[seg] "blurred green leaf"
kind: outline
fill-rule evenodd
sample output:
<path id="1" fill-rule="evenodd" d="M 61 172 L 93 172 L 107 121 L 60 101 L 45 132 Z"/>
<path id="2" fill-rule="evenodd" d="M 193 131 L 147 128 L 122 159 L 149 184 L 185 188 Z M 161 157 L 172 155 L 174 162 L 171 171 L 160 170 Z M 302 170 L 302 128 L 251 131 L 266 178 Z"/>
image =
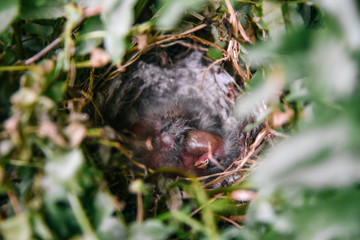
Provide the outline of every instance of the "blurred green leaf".
<path id="1" fill-rule="evenodd" d="M 22 214 L 9 218 L 6 220 L 1 222 L 0 224 L 0 228 L 3 235 L 5 239 L 19 239 L 28 240 L 32 239 L 31 236 L 31 228 L 28 215 L 26 213 L 22 213 Z"/>
<path id="2" fill-rule="evenodd" d="M 221 59 L 223 56 L 223 52 L 217 48 L 215 47 L 209 47 L 208 52 L 207 50 L 207 55 L 213 59 Z M 222 47 L 225 47 L 226 45 L 226 43 L 224 42 L 219 42 L 218 45 Z"/>
<path id="3" fill-rule="evenodd" d="M 264 0 L 262 4 L 262 8 L 263 14 L 262 19 L 265 23 L 270 35 L 273 39 L 276 39 L 285 32 L 285 23 L 282 12 L 282 2 L 280 1 Z"/>
<path id="4" fill-rule="evenodd" d="M 259 106 L 265 102 L 269 105 L 276 104 L 278 103 L 278 93 L 282 90 L 282 86 L 285 76 L 283 69 L 274 69 L 267 77 L 266 82 L 265 82 L 248 93 L 240 97 L 237 101 L 234 110 L 235 115 L 239 120 L 243 120 L 256 112 Z M 260 115 L 256 116 L 259 117 Z"/>
<path id="5" fill-rule="evenodd" d="M 189 10 L 194 10 L 198 8 L 205 1 L 201 0 L 196 1 L 190 0 L 162 0 L 160 4 L 162 7 L 159 18 L 157 19 L 156 26 L 161 30 L 169 30 L 175 27 L 176 23 L 177 24 L 181 17 L 184 13 L 185 12 Z"/>
<path id="6" fill-rule="evenodd" d="M 64 192 L 62 196 L 63 198 L 62 200 L 54 198 L 53 193 L 60 195 L 61 193 L 57 193 L 58 188 L 50 189 L 53 191 L 47 191 L 50 190 L 45 188 L 46 192 L 43 203 L 44 205 L 42 209 L 44 210 L 44 214 L 47 226 L 52 230 L 53 235 L 58 236 L 58 238 L 63 239 L 69 238 L 72 236 L 77 235 L 81 233 L 81 231 L 73 212 L 70 206 L 66 200 L 66 193 Z"/>
<path id="7" fill-rule="evenodd" d="M 329 192 L 325 191 L 320 193 L 315 197 L 306 202 L 305 203 L 303 208 L 296 215 L 292 213 L 288 212 L 286 214 L 289 218 L 297 232 L 303 235 L 305 238 L 310 237 L 314 239 L 319 238 L 326 238 L 353 239 L 357 239 L 360 235 L 360 231 L 357 227 L 360 220 L 360 210 L 356 203 L 360 197 L 360 191 L 345 188 L 336 192 Z"/>
<path id="8" fill-rule="evenodd" d="M 221 233 L 221 239 L 224 240 L 257 240 L 259 239 L 257 235 L 248 230 L 249 229 L 243 228 L 242 229 L 235 227 L 231 227 L 226 229 Z"/>
<path id="9" fill-rule="evenodd" d="M 2 0 L 0 6 L 0 33 L 1 33 L 10 25 L 13 20 L 17 17 L 19 9 L 19 0 Z"/>
<path id="10" fill-rule="evenodd" d="M 265 81 L 264 76 L 264 72 L 259 69 L 260 70 L 256 71 L 251 80 L 246 86 L 249 91 L 256 91 L 256 89 L 261 87 L 261 85 L 263 85 Z"/>
<path id="11" fill-rule="evenodd" d="M 53 27 L 51 26 L 47 26 L 35 23 L 24 23 L 26 24 L 22 24 L 21 27 L 31 34 L 35 34 L 39 36 L 43 41 L 46 41 L 53 32 Z"/>
<path id="12" fill-rule="evenodd" d="M 80 19 L 82 15 L 82 11 L 81 8 L 79 8 L 73 5 L 66 5 L 65 7 L 65 11 L 67 16 L 68 22 L 69 25 L 70 23 L 72 27 L 72 29 L 75 25 Z"/>
<path id="13" fill-rule="evenodd" d="M 64 7 L 69 2 L 66 0 L 62 1 L 52 0 L 42 1 L 44 0 L 22 0 L 21 3 L 21 18 L 25 20 L 44 19 L 56 19 L 64 16 L 65 15 L 65 11 Z"/>
<path id="14" fill-rule="evenodd" d="M 172 217 L 176 219 L 176 220 L 186 224 L 192 228 L 193 230 L 205 233 L 206 231 L 204 226 L 196 219 L 191 218 L 187 213 L 180 211 L 172 211 L 171 214 Z"/>
<path id="15" fill-rule="evenodd" d="M 60 102 L 63 98 L 64 94 L 66 90 L 66 83 L 63 81 L 56 81 L 50 84 L 48 91 L 48 94 L 50 98 L 57 102 Z"/>
<path id="16" fill-rule="evenodd" d="M 338 1 L 320 0 L 315 1 L 326 10 L 337 18 L 339 24 L 344 32 L 344 34 L 349 45 L 351 48 L 359 50 L 360 48 L 360 31 L 359 27 L 360 23 L 360 17 L 358 9 L 357 1 L 353 0 L 344 0 L 340 2 Z"/>
<path id="17" fill-rule="evenodd" d="M 337 99 L 348 96 L 354 90 L 358 74 L 356 66 L 341 43 L 334 40 L 330 40 L 327 36 L 320 36 L 316 41 L 315 45 L 311 52 L 310 52 L 308 69 L 310 74 L 309 84 L 309 88 L 312 92 L 314 98 L 321 98 L 329 102 L 335 102 Z"/>
<path id="18" fill-rule="evenodd" d="M 240 205 L 236 206 L 234 203 L 234 201 L 227 199 L 218 199 L 210 204 L 209 203 L 209 208 L 214 212 L 218 214 L 227 214 L 238 215 L 242 215 L 246 213 L 247 205 L 245 204 Z"/>
<path id="19" fill-rule="evenodd" d="M 108 194 L 102 193 L 98 193 L 95 198 L 95 212 L 94 210 L 96 224 L 95 222 L 96 227 L 97 225 L 96 231 L 101 239 L 126 239 L 126 228 L 122 222 L 114 215 L 115 209 L 113 201 Z"/>
<path id="20" fill-rule="evenodd" d="M 297 12 L 298 6 L 298 4 L 289 2 L 290 3 L 285 4 L 284 3 L 282 7 L 283 17 L 286 24 L 285 26 L 288 28 L 294 28 L 301 27 L 304 25 L 304 21 L 302 17 L 298 11 Z"/>
<path id="21" fill-rule="evenodd" d="M 132 240 L 155 240 L 168 239 L 169 236 L 176 230 L 169 226 L 167 226 L 159 221 L 155 220 L 147 220 L 146 222 L 140 223 L 134 222 L 130 227 L 129 238 L 127 239 Z"/>
<path id="22" fill-rule="evenodd" d="M 49 229 L 41 215 L 38 213 L 32 213 L 31 216 L 32 219 L 31 219 L 34 230 L 35 235 L 42 239 L 53 239 L 54 237 L 52 236 L 51 229 Z"/>
<path id="23" fill-rule="evenodd" d="M 259 183 L 269 190 L 286 185 L 302 185 L 309 188 L 340 187 L 348 186 L 360 180 L 356 173 L 360 170 L 360 162 L 357 162 L 354 157 L 341 151 L 347 144 L 347 131 L 345 122 L 336 122 L 320 128 L 311 129 L 291 138 L 272 150 L 272 151 L 266 158 L 254 175 L 254 181 Z M 332 151 L 330 156 L 322 152 L 325 150 Z M 315 160 L 312 156 L 316 156 Z"/>
<path id="24" fill-rule="evenodd" d="M 100 239 L 126 239 L 126 229 L 121 222 L 117 218 L 113 217 L 106 217 L 108 218 L 104 218 L 100 225 L 98 226 L 97 233 Z"/>
<path id="25" fill-rule="evenodd" d="M 83 162 L 83 157 L 81 151 L 77 149 L 75 149 L 71 151 L 70 152 L 55 156 L 46 164 L 45 169 L 48 175 L 53 177 L 56 180 L 61 182 L 65 182 L 71 180 L 80 167 Z"/>
<path id="26" fill-rule="evenodd" d="M 103 1 L 95 0 L 76 0 L 77 5 L 83 7 L 96 7 L 101 6 L 102 3 L 103 5 Z"/>
<path id="27" fill-rule="evenodd" d="M 127 47 L 128 41 L 127 43 L 126 37 L 129 31 L 134 20 L 133 8 L 137 0 L 125 0 L 121 1 L 117 0 L 110 0 L 107 4 L 104 13 L 102 14 L 102 18 L 105 24 L 105 29 L 107 30 L 107 34 L 105 40 L 105 46 L 107 51 L 110 55 L 112 59 L 116 64 L 120 62 Z"/>
<path id="28" fill-rule="evenodd" d="M 85 21 L 82 28 L 78 39 L 80 40 L 78 44 L 77 45 L 77 49 L 78 54 L 83 55 L 90 53 L 90 51 L 94 48 L 98 46 L 102 43 L 105 36 L 104 28 L 103 23 L 98 15 Z"/>

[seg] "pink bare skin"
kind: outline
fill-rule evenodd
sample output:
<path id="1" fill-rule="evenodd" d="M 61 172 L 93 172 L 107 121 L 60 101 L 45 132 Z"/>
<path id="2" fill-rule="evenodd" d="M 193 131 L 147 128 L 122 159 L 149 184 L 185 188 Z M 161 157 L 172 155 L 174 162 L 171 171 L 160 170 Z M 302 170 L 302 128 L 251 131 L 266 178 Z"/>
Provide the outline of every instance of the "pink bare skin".
<path id="1" fill-rule="evenodd" d="M 176 140 L 174 135 L 168 132 L 164 132 L 160 133 L 160 123 L 156 121 L 148 119 L 144 119 L 140 124 L 135 124 L 132 129 L 132 131 L 140 141 L 148 141 L 152 144 L 151 148 L 146 148 L 143 153 L 145 163 L 149 168 L 156 169 L 169 166 L 181 168 L 193 173 L 198 176 L 202 176 L 206 174 L 206 169 L 208 164 L 212 158 L 222 159 L 224 156 L 224 143 L 222 138 L 209 132 L 201 130 L 194 130 L 187 132 L 184 145 L 179 157 L 181 161 L 171 162 L 171 154 L 175 154 L 171 150 L 175 148 L 176 144 Z"/>
<path id="2" fill-rule="evenodd" d="M 182 160 L 186 168 L 187 169 L 192 172 L 199 176 L 205 175 L 206 171 L 206 166 L 212 158 L 224 158 L 224 144 L 222 138 L 208 132 L 200 130 L 189 131 L 187 137 L 184 151 L 181 155 Z"/>

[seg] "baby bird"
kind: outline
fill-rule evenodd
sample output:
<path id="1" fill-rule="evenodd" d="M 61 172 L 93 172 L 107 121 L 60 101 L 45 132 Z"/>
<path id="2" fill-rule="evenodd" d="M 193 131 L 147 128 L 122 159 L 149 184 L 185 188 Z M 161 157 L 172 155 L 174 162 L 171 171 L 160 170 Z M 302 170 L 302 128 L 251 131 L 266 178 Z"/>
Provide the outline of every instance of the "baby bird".
<path id="1" fill-rule="evenodd" d="M 102 99 L 100 109 L 106 121 L 124 137 L 126 143 L 134 154 L 134 159 L 152 169 L 157 169 L 167 167 L 175 167 L 200 176 L 222 171 L 233 162 L 242 150 L 238 140 L 241 134 L 239 130 L 240 123 L 232 116 L 232 102 L 229 97 L 234 94 L 234 79 L 225 71 L 216 65 L 206 69 L 212 64 L 204 59 L 204 53 L 194 50 L 182 57 L 167 57 L 159 53 L 148 54 L 132 65 L 123 73 L 109 84 Z"/>

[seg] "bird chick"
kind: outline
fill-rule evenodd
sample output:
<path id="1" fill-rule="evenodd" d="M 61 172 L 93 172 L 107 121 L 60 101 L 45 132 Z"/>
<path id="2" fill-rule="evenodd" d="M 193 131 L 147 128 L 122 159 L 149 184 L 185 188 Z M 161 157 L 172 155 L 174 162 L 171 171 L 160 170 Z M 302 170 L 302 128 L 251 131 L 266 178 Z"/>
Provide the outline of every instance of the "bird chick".
<path id="1" fill-rule="evenodd" d="M 170 58 L 164 63 L 164 58 L 160 59 L 158 54 L 147 56 L 133 65 L 109 84 L 100 105 L 101 110 L 104 117 L 110 125 L 122 134 L 127 136 L 129 148 L 134 152 L 134 159 L 153 169 L 157 169 L 165 167 L 176 167 L 200 176 L 224 170 L 242 152 L 237 140 L 239 133 L 239 122 L 231 115 L 232 105 L 228 97 L 231 92 L 231 87 L 234 83 L 234 79 L 226 72 L 216 65 L 204 73 L 211 63 L 204 60 L 204 53 L 197 51 L 193 51 L 180 59 Z"/>

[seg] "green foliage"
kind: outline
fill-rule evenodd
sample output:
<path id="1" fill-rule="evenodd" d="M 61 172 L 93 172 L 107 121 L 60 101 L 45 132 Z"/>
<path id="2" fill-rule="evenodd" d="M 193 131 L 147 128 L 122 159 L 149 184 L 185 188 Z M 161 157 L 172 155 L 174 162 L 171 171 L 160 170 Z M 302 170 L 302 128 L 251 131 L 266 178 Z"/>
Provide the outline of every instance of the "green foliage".
<path id="1" fill-rule="evenodd" d="M 105 38 L 105 44 L 107 51 L 111 54 L 112 60 L 116 63 L 120 62 L 121 58 L 120 57 L 124 55 L 126 49 L 127 41 L 126 36 L 130 29 L 134 21 L 133 12 L 132 8 L 133 8 L 136 2 L 135 0 L 126 0 L 122 1 L 112 1 L 105 11 L 102 16 L 104 20 L 105 28 L 107 35 Z"/>
<path id="2" fill-rule="evenodd" d="M 1 15 L 0 22 L 0 33 L 4 31 L 11 23 L 17 15 L 19 10 L 19 2 L 16 0 L 17 1 L 4 0 L 3 2 L 2 0 L 2 5 L 0 9 L 0 17 Z"/>
<path id="3" fill-rule="evenodd" d="M 159 4 L 163 7 L 160 11 L 160 15 L 157 21 L 156 22 L 158 28 L 163 30 L 167 30 L 172 29 L 174 28 L 176 24 L 182 16 L 182 15 L 185 11 L 195 9 L 202 5 L 204 1 L 202 0 L 197 1 L 187 0 L 162 0 Z"/>
<path id="4" fill-rule="evenodd" d="M 24 0 L 22 1 L 21 2 L 21 11 L 19 17 L 26 20 L 49 19 L 55 19 L 66 16 L 65 15 L 65 5 L 71 3 L 71 1 L 67 1 L 47 0 L 48 1 L 40 0 L 34 0 L 30 1 Z"/>
<path id="5" fill-rule="evenodd" d="M 2 0 L 0 8 L 0 239 L 308 239 L 360 239 L 359 175 L 360 167 L 360 113 L 359 109 L 360 19 L 359 4 L 355 1 L 273 1 L 269 0 L 247 1 L 176 1 L 126 0 L 86 1 Z M 145 50 L 175 41 L 208 46 L 208 56 L 219 61 L 226 57 L 249 75 L 239 76 L 244 82 L 239 84 L 246 90 L 233 108 L 240 118 L 266 104 L 255 123 L 267 119 L 272 134 L 280 136 L 264 152 L 246 183 L 209 191 L 195 178 L 186 175 L 188 181 L 167 179 L 155 172 L 132 173 L 129 166 L 132 155 L 110 136 L 112 131 L 101 126 L 101 117 L 94 106 L 94 97 L 99 86 L 114 76 L 114 66 L 108 68 L 110 61 L 121 70 Z M 231 7 L 239 13 L 236 17 L 244 30 L 236 33 L 230 20 Z M 204 23 L 209 25 L 198 31 L 191 29 Z M 250 197 L 243 200 L 237 196 L 247 193 Z M 237 48 L 228 48 L 233 39 Z M 277 120 L 280 114 L 285 121 Z"/>

